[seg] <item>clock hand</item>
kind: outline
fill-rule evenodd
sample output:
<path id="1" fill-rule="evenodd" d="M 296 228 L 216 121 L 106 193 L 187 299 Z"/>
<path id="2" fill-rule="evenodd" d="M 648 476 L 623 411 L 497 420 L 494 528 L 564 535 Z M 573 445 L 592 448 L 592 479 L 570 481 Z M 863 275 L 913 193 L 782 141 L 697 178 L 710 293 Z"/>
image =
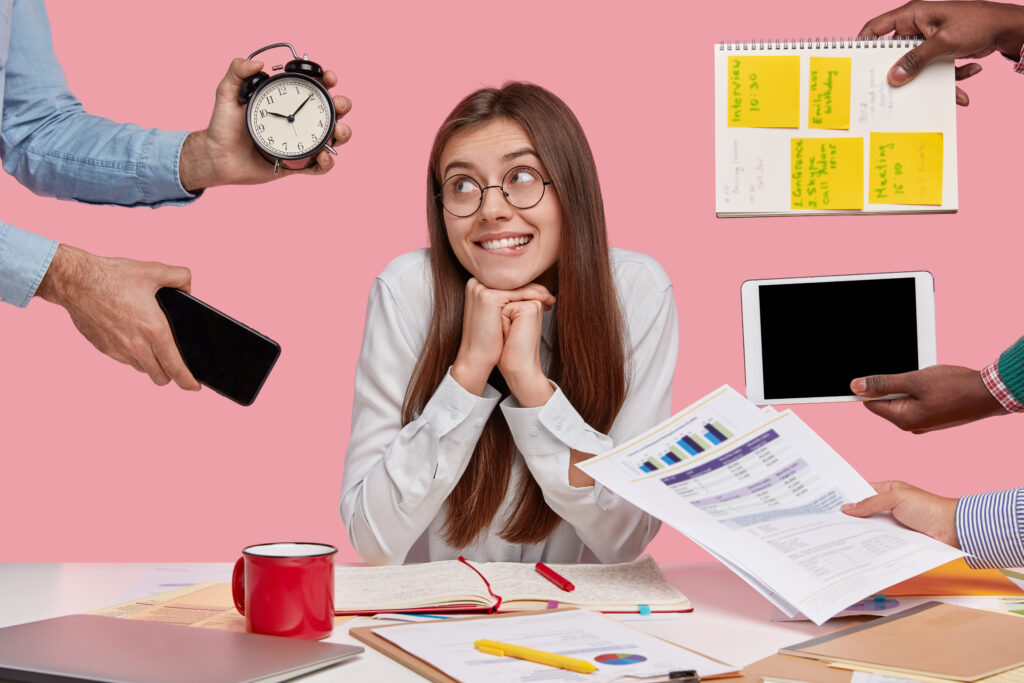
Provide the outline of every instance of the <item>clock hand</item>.
<path id="1" fill-rule="evenodd" d="M 280 118 L 288 119 L 291 118 L 287 115 L 286 115 L 271 111 L 267 111 L 266 113 L 272 116 Z"/>
<path id="2" fill-rule="evenodd" d="M 310 94 L 299 106 L 292 114 L 289 118 L 293 120 L 298 113 L 311 98 L 313 94 Z"/>

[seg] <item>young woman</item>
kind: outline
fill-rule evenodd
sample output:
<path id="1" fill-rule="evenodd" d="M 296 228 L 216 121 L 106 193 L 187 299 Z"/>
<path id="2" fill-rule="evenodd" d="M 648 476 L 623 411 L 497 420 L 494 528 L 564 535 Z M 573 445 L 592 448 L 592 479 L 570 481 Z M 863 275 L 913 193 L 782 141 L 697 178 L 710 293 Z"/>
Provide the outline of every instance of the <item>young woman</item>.
<path id="1" fill-rule="evenodd" d="M 509 82 L 502 88 L 475 91 L 456 106 L 438 131 L 429 160 L 426 203 L 431 248 L 399 256 L 376 280 L 371 291 L 356 378 L 350 443 L 346 454 L 341 511 L 352 544 L 368 563 L 394 564 L 466 557 L 480 561 L 621 562 L 638 557 L 661 524 L 586 476 L 573 465 L 645 430 L 669 416 L 677 345 L 677 318 L 671 283 L 660 265 L 645 255 L 608 248 L 601 195 L 593 156 L 577 119 L 560 99 L 537 85 Z"/>

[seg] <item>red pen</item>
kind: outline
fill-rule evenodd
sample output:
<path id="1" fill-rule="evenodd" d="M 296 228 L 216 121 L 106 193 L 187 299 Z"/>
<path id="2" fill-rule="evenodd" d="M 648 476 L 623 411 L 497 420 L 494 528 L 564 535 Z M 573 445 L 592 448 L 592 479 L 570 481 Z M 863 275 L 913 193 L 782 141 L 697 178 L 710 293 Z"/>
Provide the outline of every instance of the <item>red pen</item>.
<path id="1" fill-rule="evenodd" d="M 569 581 L 541 562 L 537 562 L 535 566 L 537 572 L 564 591 L 569 592 L 574 590 L 575 586 Z"/>

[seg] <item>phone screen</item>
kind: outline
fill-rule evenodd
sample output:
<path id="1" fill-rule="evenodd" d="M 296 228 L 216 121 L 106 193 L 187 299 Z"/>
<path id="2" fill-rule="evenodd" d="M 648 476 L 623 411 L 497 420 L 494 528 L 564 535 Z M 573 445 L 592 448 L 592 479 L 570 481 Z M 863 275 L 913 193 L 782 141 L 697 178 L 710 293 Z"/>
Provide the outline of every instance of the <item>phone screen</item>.
<path id="1" fill-rule="evenodd" d="M 250 405 L 255 399 L 280 354 L 280 346 L 274 341 L 180 290 L 171 288 L 161 288 L 155 296 L 168 319 L 177 346 L 188 369 L 200 383 L 242 405 Z"/>
<path id="2" fill-rule="evenodd" d="M 915 278 L 903 278 L 767 285 L 759 287 L 764 395 L 765 399 L 777 399 L 849 395 L 849 382 L 856 377 L 912 371 L 919 368 Z"/>

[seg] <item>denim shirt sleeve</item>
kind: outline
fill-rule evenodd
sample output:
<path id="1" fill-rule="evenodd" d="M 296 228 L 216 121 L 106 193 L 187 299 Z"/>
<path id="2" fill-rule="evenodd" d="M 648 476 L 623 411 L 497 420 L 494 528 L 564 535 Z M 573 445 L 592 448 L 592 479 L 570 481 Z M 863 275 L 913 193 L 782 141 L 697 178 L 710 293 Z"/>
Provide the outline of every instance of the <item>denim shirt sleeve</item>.
<path id="1" fill-rule="evenodd" d="M 15 0 L 0 9 L 9 11 L 6 41 L 10 49 L 0 54 L 0 88 L 4 89 L 0 127 L 0 153 L 4 170 L 36 194 L 93 203 L 156 207 L 166 204 L 187 204 L 196 198 L 181 186 L 177 163 L 187 132 L 168 132 L 115 122 L 88 114 L 70 91 L 62 69 L 54 53 L 47 14 L 42 0 Z M 56 243 L 0 223 L 0 298 L 19 306 L 27 305 L 49 264 Z"/>

